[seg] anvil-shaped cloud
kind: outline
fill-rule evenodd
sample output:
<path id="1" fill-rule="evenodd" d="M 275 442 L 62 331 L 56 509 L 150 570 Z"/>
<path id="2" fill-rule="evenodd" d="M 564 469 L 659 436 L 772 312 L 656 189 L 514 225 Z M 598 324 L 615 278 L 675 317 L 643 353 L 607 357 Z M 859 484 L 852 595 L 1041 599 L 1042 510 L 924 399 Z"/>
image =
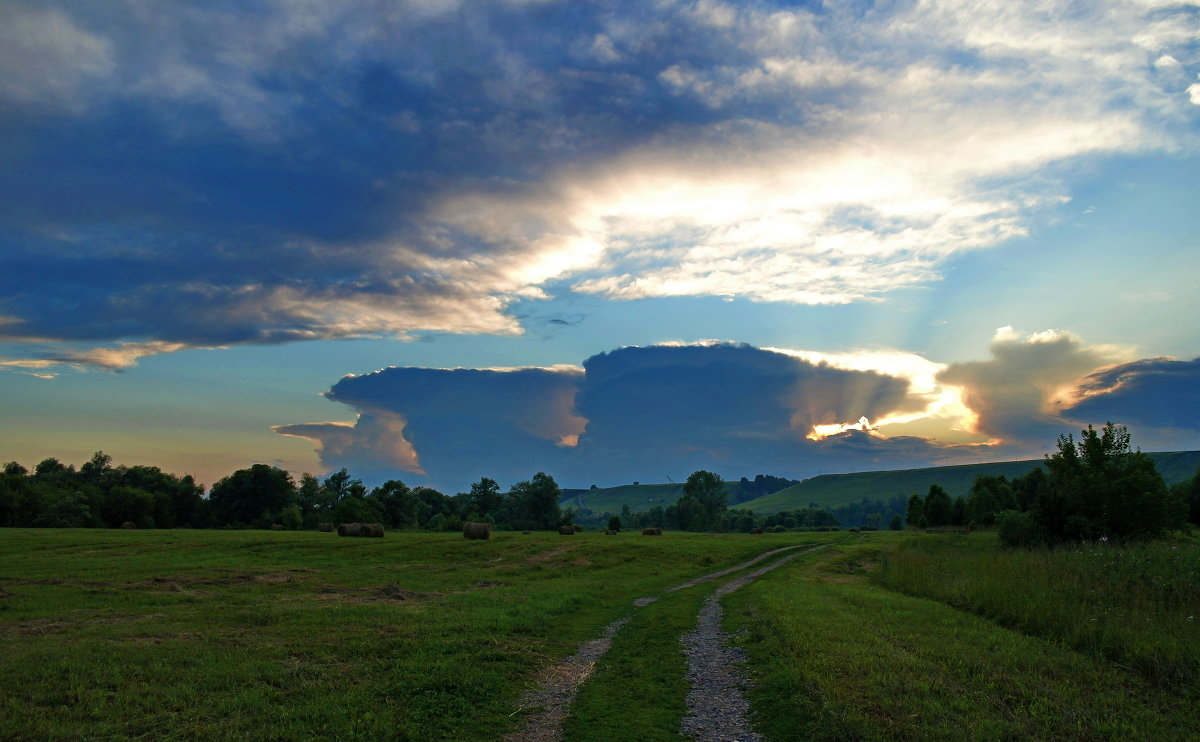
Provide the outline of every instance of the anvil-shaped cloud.
<path id="1" fill-rule="evenodd" d="M 1106 419 L 1128 425 L 1147 441 L 1174 441 L 1174 448 L 1200 443 L 1196 394 L 1200 363 L 1156 359 L 1104 367 L 1122 349 L 1088 345 L 1065 333 L 1041 332 L 1022 339 L 1005 327 L 993 341 L 990 360 L 948 365 L 935 364 L 907 354 L 867 353 L 834 356 L 722 343 L 628 347 L 592 356 L 579 367 L 491 369 L 394 368 L 342 378 L 326 395 L 357 410 L 356 425 L 322 423 L 276 427 L 278 433 L 315 440 L 327 467 L 346 466 L 371 480 L 413 476 L 440 487 L 461 490 L 481 475 L 512 483 L 542 468 L 572 486 L 678 479 L 701 467 L 731 477 L 767 472 L 798 477 L 850 468 L 907 468 L 930 464 L 1035 457 L 1052 447 L 1057 436 Z M 1165 392 L 1186 409 L 1176 417 L 1130 413 L 1131 405 Z M 822 428 L 840 431 L 814 436 Z"/>
<path id="2" fill-rule="evenodd" d="M 49 345 L 36 359 L 119 368 L 144 351 L 363 336 L 411 337 L 422 332 L 515 334 L 523 329 L 508 309 L 514 300 L 570 290 L 617 299 L 686 295 L 740 295 L 752 300 L 823 304 L 863 301 L 935 280 L 948 257 L 1023 234 L 1038 212 L 1070 195 L 1045 170 L 1085 157 L 1187 148 L 1195 78 L 1194 13 L 1182 5 L 1128 0 L 1098 4 L 941 2 L 781 6 L 764 0 L 583 3 L 397 1 L 231 4 L 122 1 L 94 4 L 8 3 L 0 40 L 0 340 Z"/>

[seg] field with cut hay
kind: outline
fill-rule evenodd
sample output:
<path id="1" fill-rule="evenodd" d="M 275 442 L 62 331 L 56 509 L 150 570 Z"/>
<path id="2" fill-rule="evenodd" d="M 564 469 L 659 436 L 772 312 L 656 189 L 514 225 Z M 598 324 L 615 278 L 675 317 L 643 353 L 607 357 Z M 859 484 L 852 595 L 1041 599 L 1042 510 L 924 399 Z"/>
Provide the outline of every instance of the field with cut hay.
<path id="1" fill-rule="evenodd" d="M 0 542 L 0 740 L 152 739 L 529 740 L 680 740 L 694 685 L 680 638 L 694 629 L 705 598 L 741 579 L 746 584 L 723 598 L 725 631 L 749 660 L 749 718 L 766 739 L 1195 739 L 1199 730 L 1194 682 L 1166 685 L 1114 653 L 1065 645 L 1053 631 L 1034 636 L 1003 616 L 976 615 L 935 590 L 897 582 L 916 556 L 932 554 L 941 566 L 965 548 L 951 537 L 889 533 L 726 535 L 580 532 L 572 536 L 499 532 L 484 541 L 443 533 L 389 533 L 383 538 L 340 538 L 334 533 L 4 529 Z M 976 556 L 990 548 L 984 533 L 965 542 Z M 1077 591 L 1090 590 L 1086 571 L 1078 571 Z M 993 561 L 962 559 L 967 572 Z"/>

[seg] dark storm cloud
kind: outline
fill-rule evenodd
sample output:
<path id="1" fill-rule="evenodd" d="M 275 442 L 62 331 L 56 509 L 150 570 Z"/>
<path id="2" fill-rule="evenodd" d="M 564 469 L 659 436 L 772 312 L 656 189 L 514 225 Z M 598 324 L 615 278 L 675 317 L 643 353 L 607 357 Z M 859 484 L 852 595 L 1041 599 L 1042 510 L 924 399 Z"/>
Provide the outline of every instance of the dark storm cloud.
<path id="1" fill-rule="evenodd" d="M 856 420 L 863 415 L 879 416 L 913 405 L 906 381 L 878 373 L 843 370 L 744 345 L 630 347 L 591 357 L 578 369 L 523 369 L 509 370 L 393 368 L 340 380 L 327 395 L 361 414 L 357 426 L 285 426 L 278 432 L 326 441 L 321 455 L 326 466 L 379 471 L 379 453 L 397 444 L 399 431 L 374 424 L 375 416 L 404 419 L 403 438 L 431 483 L 459 490 L 481 475 L 512 482 L 544 469 L 568 485 L 614 484 L 629 480 L 664 481 L 666 476 L 683 477 L 702 467 L 730 477 L 770 472 L 798 476 L 869 460 L 883 467 L 898 461 L 923 462 L 946 454 L 934 444 L 919 438 L 884 439 L 867 433 L 848 433 L 816 441 L 806 438 L 815 423 Z M 397 458 L 392 468 L 417 472 L 410 459 Z"/>
<path id="2" fill-rule="evenodd" d="M 1071 419 L 1094 423 L 1112 421 L 1133 426 L 1157 428 L 1169 428 L 1200 431 L 1200 359 L 1182 361 L 1163 358 L 1151 358 L 1123 364 L 1089 375 L 1076 391 L 1083 399 L 1063 410 L 1063 415 Z"/>
<path id="3" fill-rule="evenodd" d="M 515 297 L 541 297 L 549 286 L 615 298 L 736 294 L 757 300 L 823 304 L 857 301 L 933 279 L 948 255 L 1022 234 L 1030 203 L 1058 203 L 1059 192 L 1034 175 L 1045 165 L 1092 154 L 1173 147 L 1186 97 L 1165 95 L 1144 50 L 1167 56 L 1190 32 L 1190 18 L 1135 6 L 1061 12 L 939 3 L 872 7 L 745 2 L 585 3 L 344 0 L 233 2 L 6 2 L 0 27 L 0 341 L 81 343 L 80 358 L 99 344 L 135 343 L 139 349 L 440 332 L 512 334 L 522 329 L 508 309 Z"/>

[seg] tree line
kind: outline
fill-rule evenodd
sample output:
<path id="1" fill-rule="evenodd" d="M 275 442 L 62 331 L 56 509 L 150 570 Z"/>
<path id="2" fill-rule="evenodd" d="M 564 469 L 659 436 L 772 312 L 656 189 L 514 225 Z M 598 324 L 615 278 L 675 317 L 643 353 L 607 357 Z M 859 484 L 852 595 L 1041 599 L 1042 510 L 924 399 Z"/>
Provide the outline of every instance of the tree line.
<path id="1" fill-rule="evenodd" d="M 728 505 L 726 483 L 716 474 L 702 470 L 692 473 L 676 503 L 633 512 L 625 505 L 619 513 L 561 509 L 562 489 L 543 471 L 503 492 L 496 481 L 483 476 L 464 493 L 446 495 L 434 489 L 391 480 L 370 489 L 343 468 L 322 479 L 306 473 L 296 480 L 284 470 L 258 463 L 217 481 L 208 494 L 189 476 L 176 476 L 150 466 L 114 466 L 111 457 L 99 451 L 78 469 L 48 457 L 31 472 L 16 462 L 6 463 L 0 476 L 0 527 L 118 527 L 129 522 L 143 528 L 260 528 L 313 529 L 321 522 L 379 522 L 392 529 L 460 530 L 465 521 L 487 522 L 501 529 L 544 530 L 574 522 L 606 528 L 660 528 L 706 532 L 733 532 L 834 529 L 839 527 L 886 528 L 996 527 L 1004 544 L 1035 545 L 1106 538 L 1148 538 L 1189 523 L 1200 524 L 1200 474 L 1168 489 L 1149 456 L 1132 450 L 1128 430 L 1110 423 L 1098 431 L 1089 426 L 1077 441 L 1070 435 L 1059 437 L 1056 453 L 1046 458 L 1045 467 L 1014 478 L 979 475 L 965 497 L 952 498 L 940 485 L 932 484 L 927 493 L 855 502 L 831 509 L 810 502 L 809 507 L 763 515 Z M 759 488 L 795 484 L 793 480 L 758 475 L 754 482 Z"/>
<path id="2" fill-rule="evenodd" d="M 996 527 L 1002 542 L 1009 546 L 1033 546 L 1107 539 L 1146 539 L 1160 536 L 1167 531 L 1200 524 L 1200 470 L 1190 479 L 1169 488 L 1150 457 L 1132 447 L 1128 428 L 1108 422 L 1100 431 L 1089 425 L 1077 441 L 1070 433 L 1059 437 L 1054 454 L 1046 456 L 1045 466 L 1010 480 L 1002 476 L 981 475 L 975 479 L 967 497 L 952 498 L 935 483 L 924 496 L 915 493 L 908 500 L 906 524 L 920 529 L 950 526 L 965 527 Z"/>

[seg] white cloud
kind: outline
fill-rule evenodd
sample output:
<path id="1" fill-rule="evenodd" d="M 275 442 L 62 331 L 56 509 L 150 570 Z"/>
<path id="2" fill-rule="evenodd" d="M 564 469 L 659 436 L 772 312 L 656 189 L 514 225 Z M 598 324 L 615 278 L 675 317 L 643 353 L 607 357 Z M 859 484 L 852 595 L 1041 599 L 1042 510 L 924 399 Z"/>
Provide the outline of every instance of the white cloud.
<path id="1" fill-rule="evenodd" d="M 74 109 L 83 105 L 88 95 L 87 84 L 108 74 L 114 67 L 111 44 L 105 39 L 80 28 L 67 16 L 54 8 L 29 8 L 18 4 L 6 3 L 0 26 L 0 96 L 27 102 L 47 103 Z"/>

